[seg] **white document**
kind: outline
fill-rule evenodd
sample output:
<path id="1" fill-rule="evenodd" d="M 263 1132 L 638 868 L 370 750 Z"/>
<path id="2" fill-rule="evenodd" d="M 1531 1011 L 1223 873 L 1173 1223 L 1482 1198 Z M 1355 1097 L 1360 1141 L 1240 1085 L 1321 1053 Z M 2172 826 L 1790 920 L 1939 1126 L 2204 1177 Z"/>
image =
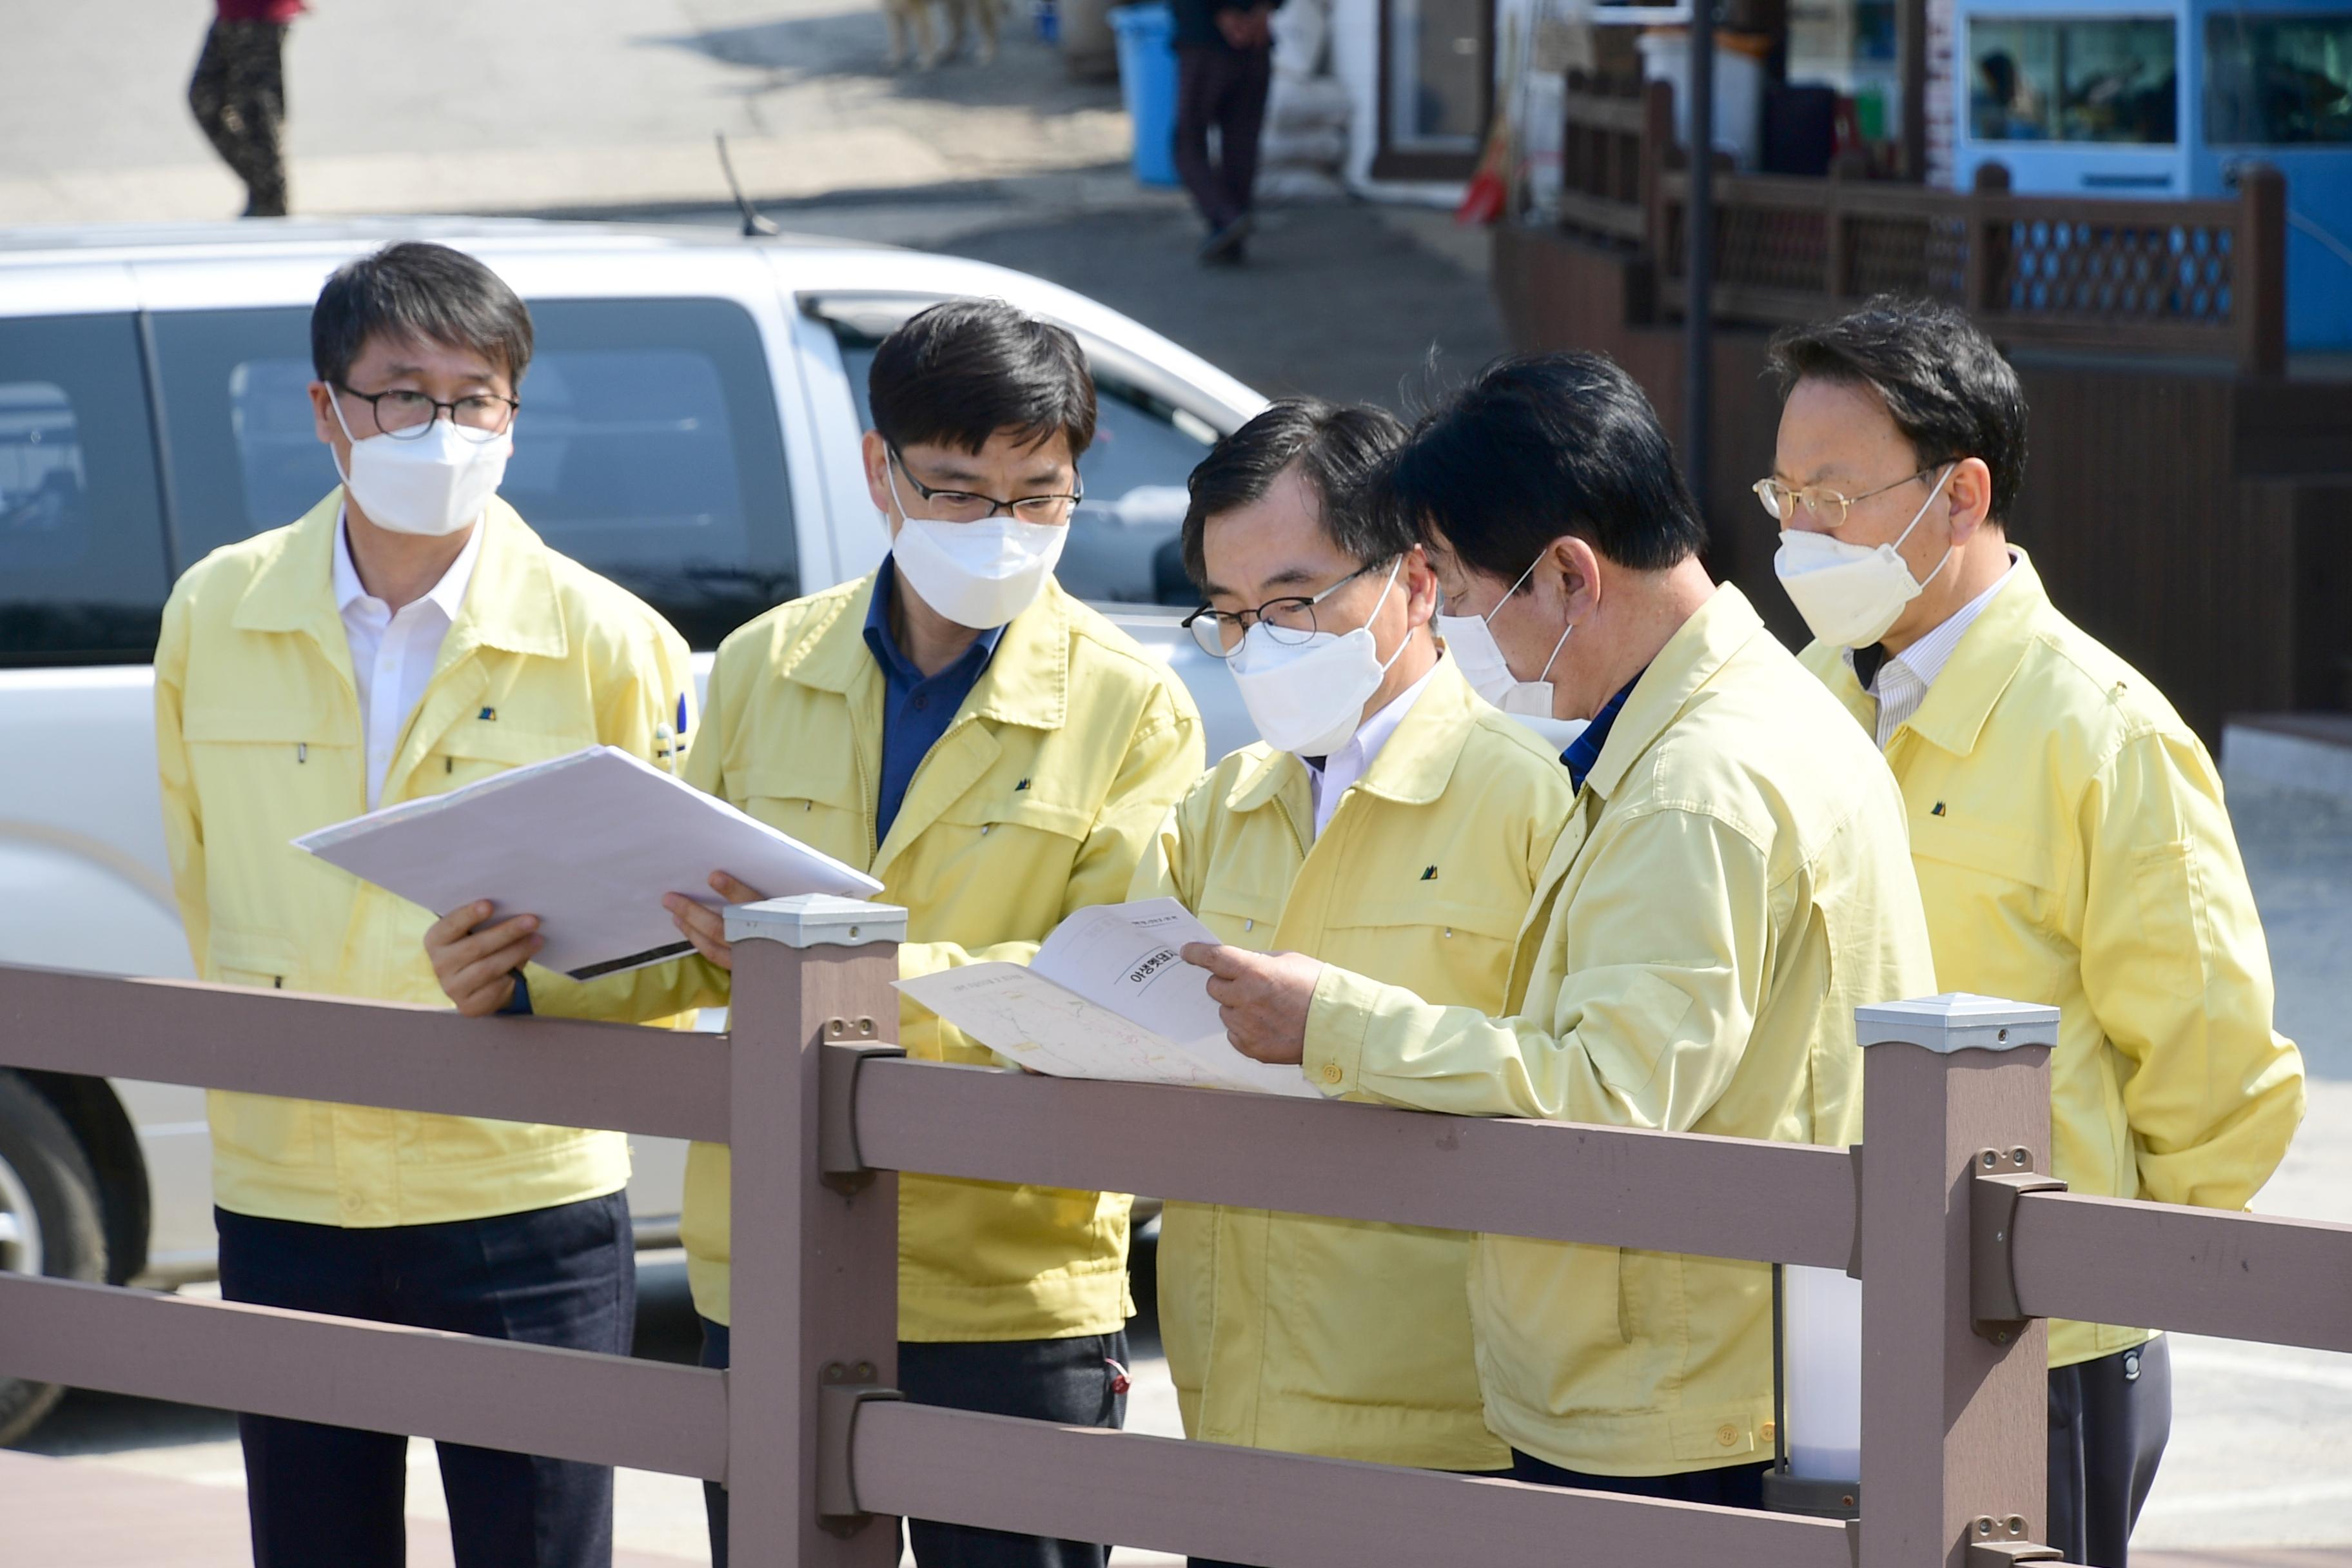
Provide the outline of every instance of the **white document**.
<path id="1" fill-rule="evenodd" d="M 883 884 L 625 752 L 600 745 L 497 774 L 447 793 L 399 805 L 300 837 L 295 846 L 436 913 L 488 898 L 495 915 L 537 914 L 545 943 L 535 961 L 580 980 L 658 963 L 691 952 L 660 902 L 667 892 L 681 892 L 715 910 L 722 902 L 708 889 L 710 873 L 724 870 L 771 899 L 818 892 L 864 900 L 880 893 Z"/>
<path id="2" fill-rule="evenodd" d="M 1233 1047 L 1207 990 L 1208 973 L 1181 960 L 1182 945 L 1219 940 L 1174 899 L 1083 909 L 1058 925 L 1029 965 L 985 962 L 897 982 L 898 988 L 1011 1061 L 1045 1075 L 1172 1083 L 1320 1098 L 1297 1066 L 1258 1063 Z"/>

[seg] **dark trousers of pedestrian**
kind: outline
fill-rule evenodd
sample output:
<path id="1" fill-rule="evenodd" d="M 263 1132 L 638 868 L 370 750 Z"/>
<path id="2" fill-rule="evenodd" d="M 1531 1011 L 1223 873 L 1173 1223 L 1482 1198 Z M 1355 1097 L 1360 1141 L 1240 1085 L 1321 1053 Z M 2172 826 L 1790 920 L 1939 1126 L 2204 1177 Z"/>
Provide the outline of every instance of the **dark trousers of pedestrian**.
<path id="1" fill-rule="evenodd" d="M 909 1402 L 1066 1425 L 1116 1428 L 1123 1425 L 1127 1396 L 1120 1384 L 1129 1357 L 1124 1331 L 1111 1334 L 1051 1340 L 995 1342 L 898 1342 L 898 1387 Z M 918 1568 L 1105 1568 L 1106 1546 L 919 1520 L 906 1522 Z M 724 1488 L 705 1484 L 713 1568 L 728 1568 L 728 1505 Z M 704 1319 L 702 1364 L 716 1368 L 730 1364 L 730 1329 Z"/>
<path id="2" fill-rule="evenodd" d="M 1177 173 L 1212 230 L 1224 229 L 1252 210 L 1264 121 L 1271 79 L 1270 49 L 1234 50 L 1210 47 L 1186 47 L 1179 49 L 1179 82 L 1174 154 Z M 1219 153 L 1213 162 L 1209 150 L 1209 130 L 1213 126 L 1219 132 Z"/>
<path id="3" fill-rule="evenodd" d="M 2130 1534 L 2152 1486 L 2169 1434 L 2172 1395 L 2168 1342 L 2160 1337 L 2108 1356 L 2053 1370 L 2049 1375 L 2048 1531 L 2045 1543 L 2059 1550 L 2066 1561 L 2096 1568 L 2126 1568 Z"/>
<path id="4" fill-rule="evenodd" d="M 282 144 L 286 106 L 281 58 L 287 24 L 264 21 L 216 20 L 208 31 L 188 92 L 190 107 L 212 145 L 248 190 L 247 216 L 284 216 L 288 209 Z"/>
<path id="5" fill-rule="evenodd" d="M 1769 1464 L 1741 1465 L 1655 1476 L 1609 1476 L 1579 1472 L 1559 1467 L 1514 1448 L 1511 1478 L 1518 1481 L 1657 1500 L 1757 1510 L 1762 1509 L 1762 1480 Z"/>
<path id="6" fill-rule="evenodd" d="M 487 1219 L 393 1227 L 346 1228 L 254 1217 L 216 1210 L 223 1296 L 232 1300 L 614 1354 L 630 1352 L 635 1313 L 634 1248 L 625 1195 L 614 1195 Z M 249 1415 L 239 1416 L 256 1568 L 404 1568 L 407 1437 Z M 443 1443 L 436 1446 L 457 1568 L 609 1568 L 613 1548 L 613 1473 L 608 1468 Z"/>
<path id="7" fill-rule="evenodd" d="M 1188 1568 L 1255 1568 L 1254 1565 L 1195 1556 L 1187 1558 Z M 1493 1471 L 1444 1472 L 1488 1479 L 1513 1479 L 1514 1471 L 1507 1470 Z"/>

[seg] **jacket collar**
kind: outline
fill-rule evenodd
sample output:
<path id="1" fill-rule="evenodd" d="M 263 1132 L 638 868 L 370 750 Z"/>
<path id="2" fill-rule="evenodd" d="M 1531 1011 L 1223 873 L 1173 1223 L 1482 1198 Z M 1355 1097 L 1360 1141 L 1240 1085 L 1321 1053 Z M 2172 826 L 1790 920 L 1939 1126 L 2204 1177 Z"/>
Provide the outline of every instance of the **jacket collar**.
<path id="1" fill-rule="evenodd" d="M 568 637 L 545 546 L 509 505 L 494 496 L 481 523 L 479 552 L 462 607 L 445 643 L 444 665 L 478 646 L 559 659 L 568 653 Z M 333 563 L 344 491 L 338 486 L 291 528 L 250 580 L 232 621 L 239 630 L 310 633 L 330 650 L 345 643 L 335 594 Z"/>
<path id="2" fill-rule="evenodd" d="M 1450 781 L 1482 701 L 1475 697 L 1454 659 L 1441 658 L 1423 689 L 1356 787 L 1399 804 L 1426 804 L 1438 799 Z M 1267 749 L 1240 770 L 1226 796 L 1226 808 L 1236 813 L 1258 809 L 1295 786 L 1304 790 L 1309 784 L 1307 765 L 1293 753 Z"/>
<path id="3" fill-rule="evenodd" d="M 957 724 L 977 717 L 1039 730 L 1057 730 L 1066 721 L 1074 602 L 1051 578 L 1038 599 L 1003 628 L 994 652 L 958 717 Z M 880 674 L 864 634 L 877 586 L 878 572 L 865 578 L 788 671 L 794 679 L 813 688 L 847 695 L 865 679 Z"/>
<path id="4" fill-rule="evenodd" d="M 2011 545 L 2011 579 L 1964 633 L 1914 716 L 1904 726 L 1945 751 L 1962 757 L 1971 752 L 1991 711 L 2021 667 L 2039 622 L 2051 606 L 2047 593 L 2025 552 Z"/>
<path id="5" fill-rule="evenodd" d="M 1770 636 L 1750 604 L 1738 588 L 1726 583 L 1679 628 L 1636 682 L 1585 781 L 1584 788 L 1605 800 L 1632 768 L 1731 658 L 1756 637 Z"/>

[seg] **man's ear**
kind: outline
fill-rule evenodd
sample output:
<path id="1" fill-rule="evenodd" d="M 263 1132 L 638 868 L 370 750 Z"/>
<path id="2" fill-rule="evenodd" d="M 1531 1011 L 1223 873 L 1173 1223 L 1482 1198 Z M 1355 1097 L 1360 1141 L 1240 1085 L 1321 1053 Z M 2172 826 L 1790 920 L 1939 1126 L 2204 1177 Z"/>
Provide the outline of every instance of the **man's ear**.
<path id="1" fill-rule="evenodd" d="M 1598 610 L 1602 596 L 1597 553 L 1587 541 L 1572 535 L 1564 535 L 1553 541 L 1548 551 L 1545 574 L 1553 577 L 1565 620 L 1571 625 L 1584 623 Z"/>
<path id="2" fill-rule="evenodd" d="M 1947 484 L 1950 537 L 1953 546 L 1963 545 L 1991 521 L 1990 512 L 1994 483 L 1988 465 L 1980 458 L 1972 457 L 1958 460 Z"/>
<path id="3" fill-rule="evenodd" d="M 1436 611 L 1438 585 L 1434 571 L 1424 550 L 1417 543 L 1405 552 L 1399 583 L 1405 592 L 1408 630 L 1430 624 Z"/>
<path id="4" fill-rule="evenodd" d="M 861 443 L 861 457 L 872 502 L 895 532 L 895 522 L 890 520 L 897 510 L 892 496 L 887 445 L 877 431 L 868 430 L 864 434 Z"/>

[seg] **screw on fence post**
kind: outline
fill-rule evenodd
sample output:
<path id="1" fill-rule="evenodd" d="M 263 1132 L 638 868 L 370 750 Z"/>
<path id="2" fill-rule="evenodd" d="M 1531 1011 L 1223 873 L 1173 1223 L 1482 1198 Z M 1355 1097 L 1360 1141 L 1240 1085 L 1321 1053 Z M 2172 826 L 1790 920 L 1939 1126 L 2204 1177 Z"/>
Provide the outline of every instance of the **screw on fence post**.
<path id="1" fill-rule="evenodd" d="M 1857 1009 L 1857 1039 L 1865 1049 L 1865 1109 L 1859 1246 L 1863 1279 L 1862 1511 L 1859 1568 L 1963 1568 L 1979 1519 L 2018 1520 L 2012 1540 L 2039 1540 L 2046 1515 L 2046 1324 L 2037 1321 L 2005 1327 L 2001 1342 L 1975 1332 L 1971 1296 L 1971 1194 L 1981 1165 L 1989 1174 L 2014 1172 L 2016 1150 L 2046 1165 L 2051 1144 L 2048 1051 L 2056 1039 L 2057 1008 L 1957 994 Z"/>
<path id="2" fill-rule="evenodd" d="M 903 909 L 813 894 L 728 909 L 725 932 L 734 947 L 730 1112 L 732 1276 L 729 1385 L 730 1557 L 740 1563 L 794 1563 L 805 1568 L 889 1568 L 898 1562 L 897 1531 L 880 1526 L 847 1531 L 819 1517 L 819 1412 L 826 1382 L 889 1385 L 896 1382 L 897 1180 L 881 1172 L 849 1191 L 825 1183 L 820 1131 L 827 1066 L 839 1072 L 841 1046 L 896 1038 L 897 948 L 907 929 Z"/>

